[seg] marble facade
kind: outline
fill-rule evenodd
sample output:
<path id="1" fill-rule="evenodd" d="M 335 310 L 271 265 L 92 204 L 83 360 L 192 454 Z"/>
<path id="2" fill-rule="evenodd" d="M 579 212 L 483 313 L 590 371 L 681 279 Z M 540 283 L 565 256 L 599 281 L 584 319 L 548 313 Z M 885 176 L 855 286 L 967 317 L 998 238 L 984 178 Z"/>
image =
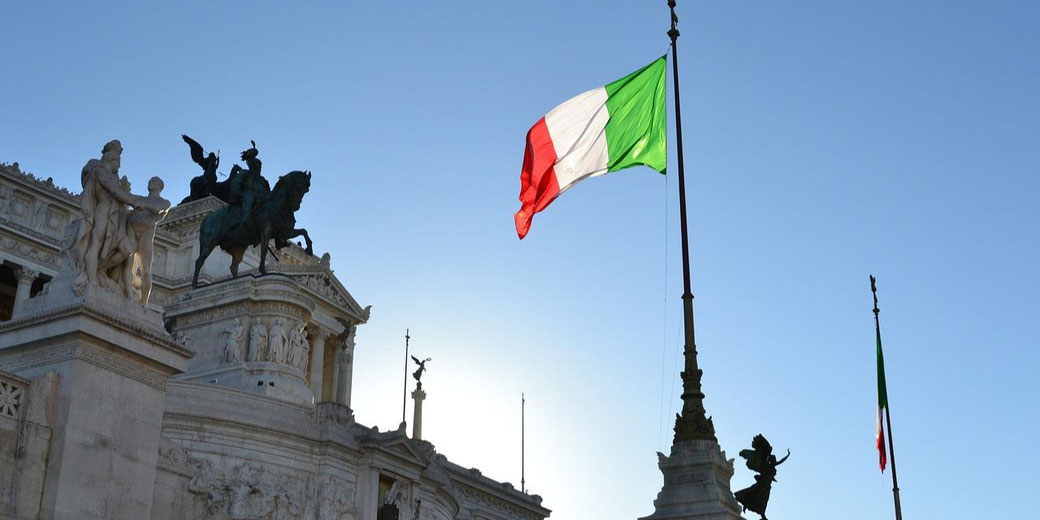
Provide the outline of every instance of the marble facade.
<path id="1" fill-rule="evenodd" d="M 396 510 L 400 520 L 541 520 L 550 514 L 538 498 L 451 462 L 429 442 L 408 436 L 403 428 L 384 432 L 356 423 L 351 409 L 354 339 L 343 328 L 366 324 L 371 310 L 354 299 L 333 272 L 329 255 L 314 258 L 295 245 L 282 250 L 266 276 L 255 276 L 259 257 L 251 250 L 242 263 L 243 277 L 229 279 L 230 256 L 215 252 L 204 264 L 198 289 L 190 290 L 200 219 L 224 203 L 211 197 L 173 207 L 156 228 L 151 275 L 153 286 L 147 307 L 98 285 L 76 292 L 64 252 L 79 218 L 80 195 L 21 171 L 17 165 L 0 164 L 0 469 L 0 519 L 231 519 L 380 520 L 382 511 Z"/>

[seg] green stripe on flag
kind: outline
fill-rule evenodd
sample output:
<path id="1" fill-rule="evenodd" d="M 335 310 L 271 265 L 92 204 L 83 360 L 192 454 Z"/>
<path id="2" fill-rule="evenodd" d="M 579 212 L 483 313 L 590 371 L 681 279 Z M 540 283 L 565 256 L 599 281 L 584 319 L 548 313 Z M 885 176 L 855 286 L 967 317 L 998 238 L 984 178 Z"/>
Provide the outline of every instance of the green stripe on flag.
<path id="1" fill-rule="evenodd" d="M 661 173 L 665 172 L 667 159 L 665 82 L 666 60 L 664 55 L 645 67 L 605 86 L 608 97 L 606 104 L 610 116 L 605 128 L 608 151 L 607 171 L 611 172 L 637 165 L 646 165 Z"/>
<path id="2" fill-rule="evenodd" d="M 883 408 L 887 408 L 887 388 L 885 375 L 883 354 L 880 334 L 878 331 L 877 336 L 877 361 L 878 383 L 878 402 L 879 410 Z"/>

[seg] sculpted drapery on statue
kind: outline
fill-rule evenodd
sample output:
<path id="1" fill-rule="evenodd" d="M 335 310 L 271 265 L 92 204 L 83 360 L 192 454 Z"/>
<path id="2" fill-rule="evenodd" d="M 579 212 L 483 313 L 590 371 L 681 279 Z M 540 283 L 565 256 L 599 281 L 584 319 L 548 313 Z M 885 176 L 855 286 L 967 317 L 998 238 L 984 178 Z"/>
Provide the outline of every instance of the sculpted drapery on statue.
<path id="1" fill-rule="evenodd" d="M 163 186 L 162 180 L 155 176 L 148 182 L 148 196 L 132 195 L 127 177 L 118 177 L 122 147 L 118 140 L 112 140 L 103 147 L 101 159 L 90 159 L 81 171 L 82 192 L 80 205 L 83 216 L 71 252 L 77 272 L 74 289 L 80 293 L 89 285 L 95 285 L 119 292 L 128 298 L 137 298 L 142 305 L 147 305 L 151 290 L 151 260 L 155 226 L 168 212 L 171 203 L 160 196 Z"/>
<path id="2" fill-rule="evenodd" d="M 311 172 L 294 171 L 280 177 L 273 190 L 261 173 L 262 165 L 253 141 L 252 147 L 241 153 L 241 158 L 248 165 L 245 169 L 235 164 L 230 174 L 228 184 L 227 206 L 219 208 L 205 217 L 201 225 L 199 237 L 199 255 L 196 261 L 192 287 L 197 287 L 199 274 L 207 257 L 218 246 L 232 256 L 230 270 L 233 277 L 237 277 L 239 265 L 247 249 L 254 246 L 260 246 L 260 272 L 266 275 L 266 259 L 272 239 L 277 250 L 289 244 L 289 240 L 302 235 L 307 243 L 306 254 L 313 254 L 312 241 L 304 228 L 295 228 L 295 213 L 299 208 L 303 197 L 310 189 Z"/>

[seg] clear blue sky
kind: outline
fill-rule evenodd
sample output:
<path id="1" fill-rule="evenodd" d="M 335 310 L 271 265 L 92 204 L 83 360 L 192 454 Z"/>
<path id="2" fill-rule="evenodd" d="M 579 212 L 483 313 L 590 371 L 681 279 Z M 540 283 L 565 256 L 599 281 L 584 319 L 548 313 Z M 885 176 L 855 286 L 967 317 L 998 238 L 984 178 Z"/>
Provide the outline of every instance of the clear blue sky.
<path id="1" fill-rule="evenodd" d="M 297 217 L 360 303 L 373 305 L 372 320 L 358 332 L 354 402 L 359 422 L 395 429 L 399 420 L 403 330 L 412 329 L 414 353 L 434 358 L 428 367 L 424 433 L 449 458 L 519 485 L 520 393 L 527 392 L 527 481 L 559 519 L 630 519 L 650 513 L 661 482 L 654 451 L 667 451 L 678 395 L 681 279 L 675 181 L 641 167 L 582 183 L 537 216 L 528 239 L 518 242 L 513 229 L 525 132 L 543 114 L 572 95 L 621 77 L 667 51 L 665 0 L 516 2 L 184 2 L 172 5 L 3 4 L 0 158 L 78 190 L 78 171 L 112 137 L 124 142 L 123 169 L 139 189 L 152 174 L 165 178 L 168 198 L 180 200 L 197 171 L 178 135 L 184 132 L 224 154 L 223 170 L 255 138 L 269 177 L 295 169 L 313 170 L 314 184 Z M 1040 495 L 1021 491 L 1035 480 L 1027 457 L 1037 437 L 1038 348 L 1040 115 L 1040 7 L 1029 1 L 816 2 L 680 2 L 680 58 L 698 336 L 708 406 L 724 449 L 733 457 L 759 432 L 793 456 L 779 471 L 769 510 L 773 518 L 873 520 L 892 517 L 890 480 L 879 475 L 873 443 L 876 394 L 869 272 L 878 275 L 898 466 L 906 518 L 1012 518 L 1038 510 Z M 753 475 L 738 462 L 733 489 L 747 486 Z"/>

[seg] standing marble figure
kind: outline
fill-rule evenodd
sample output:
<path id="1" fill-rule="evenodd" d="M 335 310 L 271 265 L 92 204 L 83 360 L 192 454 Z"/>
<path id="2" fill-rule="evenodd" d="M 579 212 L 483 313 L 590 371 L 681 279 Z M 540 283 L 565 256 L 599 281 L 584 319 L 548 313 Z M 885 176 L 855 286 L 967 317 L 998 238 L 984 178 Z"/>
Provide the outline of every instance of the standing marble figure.
<path id="1" fill-rule="evenodd" d="M 140 304 L 147 305 L 151 290 L 151 260 L 155 226 L 167 213 L 170 203 L 159 195 L 163 188 L 163 181 L 155 176 L 148 182 L 149 195 L 144 197 L 131 194 L 127 177 L 119 178 L 122 147 L 118 140 L 112 140 L 103 147 L 101 159 L 90 159 L 81 171 L 82 194 L 80 200 L 82 216 L 77 234 L 69 251 L 77 274 L 74 283 L 76 292 L 81 294 L 89 284 L 120 292 L 128 298 L 133 297 L 135 286 L 140 285 Z M 134 278 L 134 265 L 140 265 L 141 280 L 136 284 Z"/>
<path id="2" fill-rule="evenodd" d="M 231 328 L 227 330 L 223 331 L 225 338 L 224 346 L 225 362 L 230 363 L 238 363 L 242 361 L 241 348 L 244 331 L 241 318 L 236 318 Z"/>
<path id="3" fill-rule="evenodd" d="M 120 166 L 122 147 L 118 140 L 112 140 L 103 147 L 101 159 L 90 159 L 81 171 L 81 182 L 83 189 L 81 197 L 81 208 L 83 216 L 75 244 L 75 249 L 80 274 L 76 281 L 77 288 L 83 288 L 86 284 L 101 285 L 98 275 L 100 258 L 103 249 L 119 241 L 117 225 L 122 204 L 131 204 L 133 199 L 130 193 L 121 186 L 118 174 Z"/>

